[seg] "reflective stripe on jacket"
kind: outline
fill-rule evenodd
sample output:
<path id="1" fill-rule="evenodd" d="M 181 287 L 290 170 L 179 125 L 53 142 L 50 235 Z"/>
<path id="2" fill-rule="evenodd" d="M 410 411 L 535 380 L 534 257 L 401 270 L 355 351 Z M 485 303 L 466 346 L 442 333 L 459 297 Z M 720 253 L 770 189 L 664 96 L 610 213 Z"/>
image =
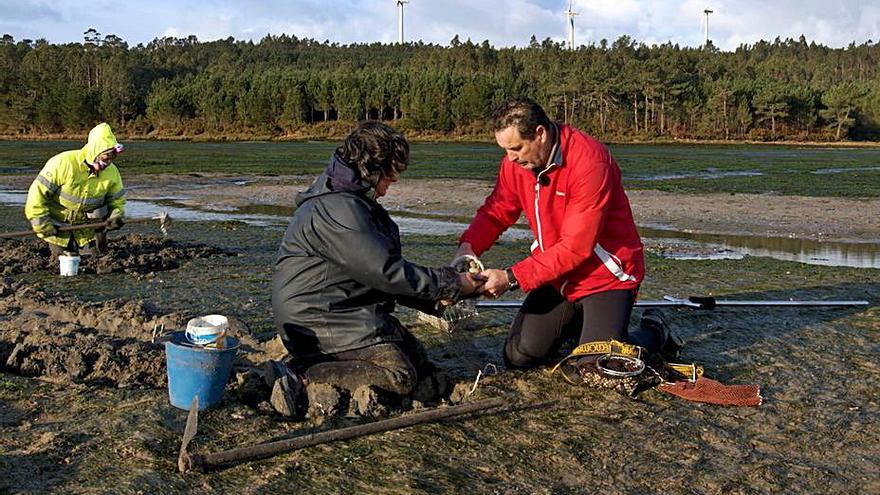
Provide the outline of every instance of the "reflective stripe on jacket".
<path id="1" fill-rule="evenodd" d="M 491 247 L 498 237 L 524 213 L 535 238 L 530 256 L 511 267 L 524 292 L 550 283 L 572 301 L 590 294 L 609 290 L 637 288 L 643 279 L 645 267 L 643 249 L 622 184 L 620 169 L 605 146 L 589 136 L 566 125 L 558 125 L 556 152 L 551 164 L 539 176 L 504 157 L 495 187 L 459 241 L 470 243 L 478 256 Z"/>
<path id="2" fill-rule="evenodd" d="M 25 205 L 25 215 L 34 227 L 50 222 L 60 225 L 73 225 L 100 221 L 115 211 L 120 215 L 124 215 L 125 193 L 119 170 L 113 164 L 96 174 L 91 174 L 86 162 L 93 163 L 98 155 L 116 145 L 117 141 L 109 126 L 103 123 L 90 130 L 88 142 L 82 149 L 62 152 L 49 159 L 30 187 Z M 83 246 L 95 238 L 95 230 L 87 229 L 71 232 L 78 246 Z M 67 246 L 70 234 L 59 236 L 45 236 L 37 234 L 48 242 L 61 246 Z"/>

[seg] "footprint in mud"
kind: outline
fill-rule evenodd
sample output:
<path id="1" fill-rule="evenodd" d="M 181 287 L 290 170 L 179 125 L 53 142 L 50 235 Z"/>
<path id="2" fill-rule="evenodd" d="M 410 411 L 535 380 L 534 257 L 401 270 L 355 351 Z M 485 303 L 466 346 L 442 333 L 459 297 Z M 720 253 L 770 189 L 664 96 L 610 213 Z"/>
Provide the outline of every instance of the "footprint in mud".
<path id="1" fill-rule="evenodd" d="M 95 257 L 84 256 L 79 267 L 80 273 L 137 273 L 142 274 L 177 269 L 182 261 L 219 256 L 232 256 L 236 254 L 210 245 L 182 243 L 161 237 L 129 234 L 124 236 L 110 240 L 107 254 Z M 4 276 L 45 271 L 57 271 L 57 267 L 50 259 L 49 248 L 45 242 L 37 239 L 8 240 L 0 245 L 0 276 Z"/>
<path id="2" fill-rule="evenodd" d="M 142 302 L 113 300 L 97 303 L 87 303 L 71 297 L 49 297 L 42 291 L 8 278 L 0 280 L 0 314 L 5 315 L 0 321 L 0 370 L 27 376 L 39 376 L 57 381 L 98 384 L 120 387 L 163 387 L 165 382 L 164 352 L 161 345 L 151 343 L 153 327 L 163 325 L 167 328 L 179 328 L 185 320 L 182 314 L 163 315 Z"/>

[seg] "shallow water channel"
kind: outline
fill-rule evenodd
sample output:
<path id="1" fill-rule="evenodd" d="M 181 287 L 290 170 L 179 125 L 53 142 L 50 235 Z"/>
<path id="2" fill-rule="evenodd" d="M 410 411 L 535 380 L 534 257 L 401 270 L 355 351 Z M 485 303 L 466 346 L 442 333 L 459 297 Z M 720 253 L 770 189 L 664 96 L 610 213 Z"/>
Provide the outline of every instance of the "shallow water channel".
<path id="1" fill-rule="evenodd" d="M 738 259 L 747 255 L 752 256 L 765 257 L 814 265 L 855 267 L 880 269 L 880 244 L 867 242 L 820 241 L 800 238 L 771 237 L 737 234 L 710 234 L 651 228 L 639 226 L 639 231 L 642 237 L 667 245 L 663 255 L 670 258 L 691 260 L 704 259 Z"/>
<path id="2" fill-rule="evenodd" d="M 816 265 L 880 269 L 880 244 L 865 242 L 818 241 L 805 239 L 734 234 L 708 234 L 639 226 L 639 232 L 648 245 L 662 245 L 661 255 L 669 258 L 690 260 L 739 259 L 745 256 L 756 256 Z M 155 198 L 151 200 L 129 200 L 126 204 L 127 215 L 133 217 L 155 216 L 164 210 L 175 221 L 238 221 L 259 226 L 282 229 L 287 223 L 288 219 L 284 214 L 246 213 L 236 210 L 228 211 L 217 211 L 182 206 L 175 203 L 176 198 Z M 422 217 L 409 211 L 405 215 L 393 215 L 402 233 L 425 235 L 458 235 L 468 226 L 462 222 Z M 23 205 L 26 197 L 25 191 L 0 191 L 0 204 L 15 206 Z M 510 230 L 502 237 L 507 240 L 526 239 L 532 237 L 528 230 L 519 228 Z"/>

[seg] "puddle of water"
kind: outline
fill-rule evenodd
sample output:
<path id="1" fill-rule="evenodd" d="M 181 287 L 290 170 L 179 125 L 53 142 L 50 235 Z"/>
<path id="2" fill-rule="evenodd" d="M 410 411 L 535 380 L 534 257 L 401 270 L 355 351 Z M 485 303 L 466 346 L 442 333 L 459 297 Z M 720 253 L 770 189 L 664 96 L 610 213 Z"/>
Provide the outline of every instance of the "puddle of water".
<path id="1" fill-rule="evenodd" d="M 156 201 L 130 200 L 126 201 L 126 214 L 131 217 L 153 217 L 164 211 L 175 221 L 238 221 L 257 226 L 282 226 L 287 225 L 292 208 L 268 206 L 264 208 L 247 208 L 246 210 L 258 209 L 264 213 L 244 213 L 240 210 L 225 211 L 226 206 L 208 205 L 203 209 L 176 206 L 173 201 L 164 196 Z M 404 216 L 392 215 L 401 232 L 405 234 L 438 235 L 460 235 L 468 225 L 465 223 L 427 218 L 421 218 L 408 215 Z M 22 207 L 26 199 L 26 191 L 0 191 L 0 204 Z M 502 236 L 503 240 L 529 239 L 532 235 L 528 230 L 518 229 L 510 229 Z"/>
<path id="2" fill-rule="evenodd" d="M 430 219 L 407 216 L 404 217 L 392 215 L 393 219 L 398 225 L 401 233 L 408 234 L 435 235 L 460 235 L 468 226 L 469 224 L 463 223 Z M 523 229 L 509 229 L 502 235 L 501 239 L 505 241 L 528 239 L 532 238 L 531 232 Z"/>
<path id="3" fill-rule="evenodd" d="M 279 216 L 254 214 L 224 213 L 196 209 L 170 205 L 164 200 L 162 205 L 152 201 L 136 200 L 127 200 L 126 205 L 126 214 L 131 217 L 153 217 L 164 211 L 175 221 L 238 221 L 259 226 L 282 225 L 287 221 Z M 26 199 L 26 193 L 18 191 L 0 191 L 0 204 L 15 206 L 23 206 Z"/>
<path id="4" fill-rule="evenodd" d="M 755 171 L 720 171 L 713 169 L 706 169 L 706 171 L 690 173 L 682 173 L 660 174 L 648 176 L 638 176 L 633 178 L 648 181 L 653 181 L 670 180 L 692 178 L 700 178 L 708 180 L 729 177 L 743 177 L 760 176 L 765 175 L 761 172 Z"/>
<path id="5" fill-rule="evenodd" d="M 827 168 L 817 169 L 811 173 L 817 175 L 831 174 L 844 173 L 864 171 L 876 171 L 880 170 L 880 166 L 873 166 L 869 167 L 862 167 L 840 168 Z"/>
<path id="6" fill-rule="evenodd" d="M 854 267 L 859 268 L 880 268 L 880 243 L 867 243 L 833 242 L 791 238 L 693 233 L 671 230 L 640 227 L 639 231 L 643 238 L 672 245 L 673 252 L 664 256 L 679 259 L 736 259 L 745 255 L 765 257 L 814 265 Z"/>
<path id="7" fill-rule="evenodd" d="M 742 259 L 746 256 L 741 252 L 735 251 L 716 245 L 706 245 L 694 241 L 683 239 L 678 239 L 667 237 L 644 237 L 644 233 L 647 229 L 642 228 L 642 239 L 645 246 L 659 252 L 661 256 L 672 259 L 683 260 L 713 260 Z"/>

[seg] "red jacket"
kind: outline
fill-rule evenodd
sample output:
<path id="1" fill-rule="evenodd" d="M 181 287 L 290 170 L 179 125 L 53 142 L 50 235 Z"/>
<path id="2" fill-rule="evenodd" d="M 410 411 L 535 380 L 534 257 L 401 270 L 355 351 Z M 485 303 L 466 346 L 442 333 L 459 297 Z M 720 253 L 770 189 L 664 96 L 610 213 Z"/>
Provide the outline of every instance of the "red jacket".
<path id="1" fill-rule="evenodd" d="M 495 187 L 458 242 L 469 242 L 478 256 L 490 248 L 502 233 L 524 213 L 535 237 L 530 256 L 512 266 L 512 270 L 523 291 L 529 291 L 550 283 L 571 301 L 594 293 L 617 289 L 637 289 L 644 276 L 645 268 L 643 249 L 622 184 L 620 170 L 607 148 L 593 138 L 567 125 L 559 125 L 555 152 L 551 165 L 537 175 L 504 157 Z"/>

